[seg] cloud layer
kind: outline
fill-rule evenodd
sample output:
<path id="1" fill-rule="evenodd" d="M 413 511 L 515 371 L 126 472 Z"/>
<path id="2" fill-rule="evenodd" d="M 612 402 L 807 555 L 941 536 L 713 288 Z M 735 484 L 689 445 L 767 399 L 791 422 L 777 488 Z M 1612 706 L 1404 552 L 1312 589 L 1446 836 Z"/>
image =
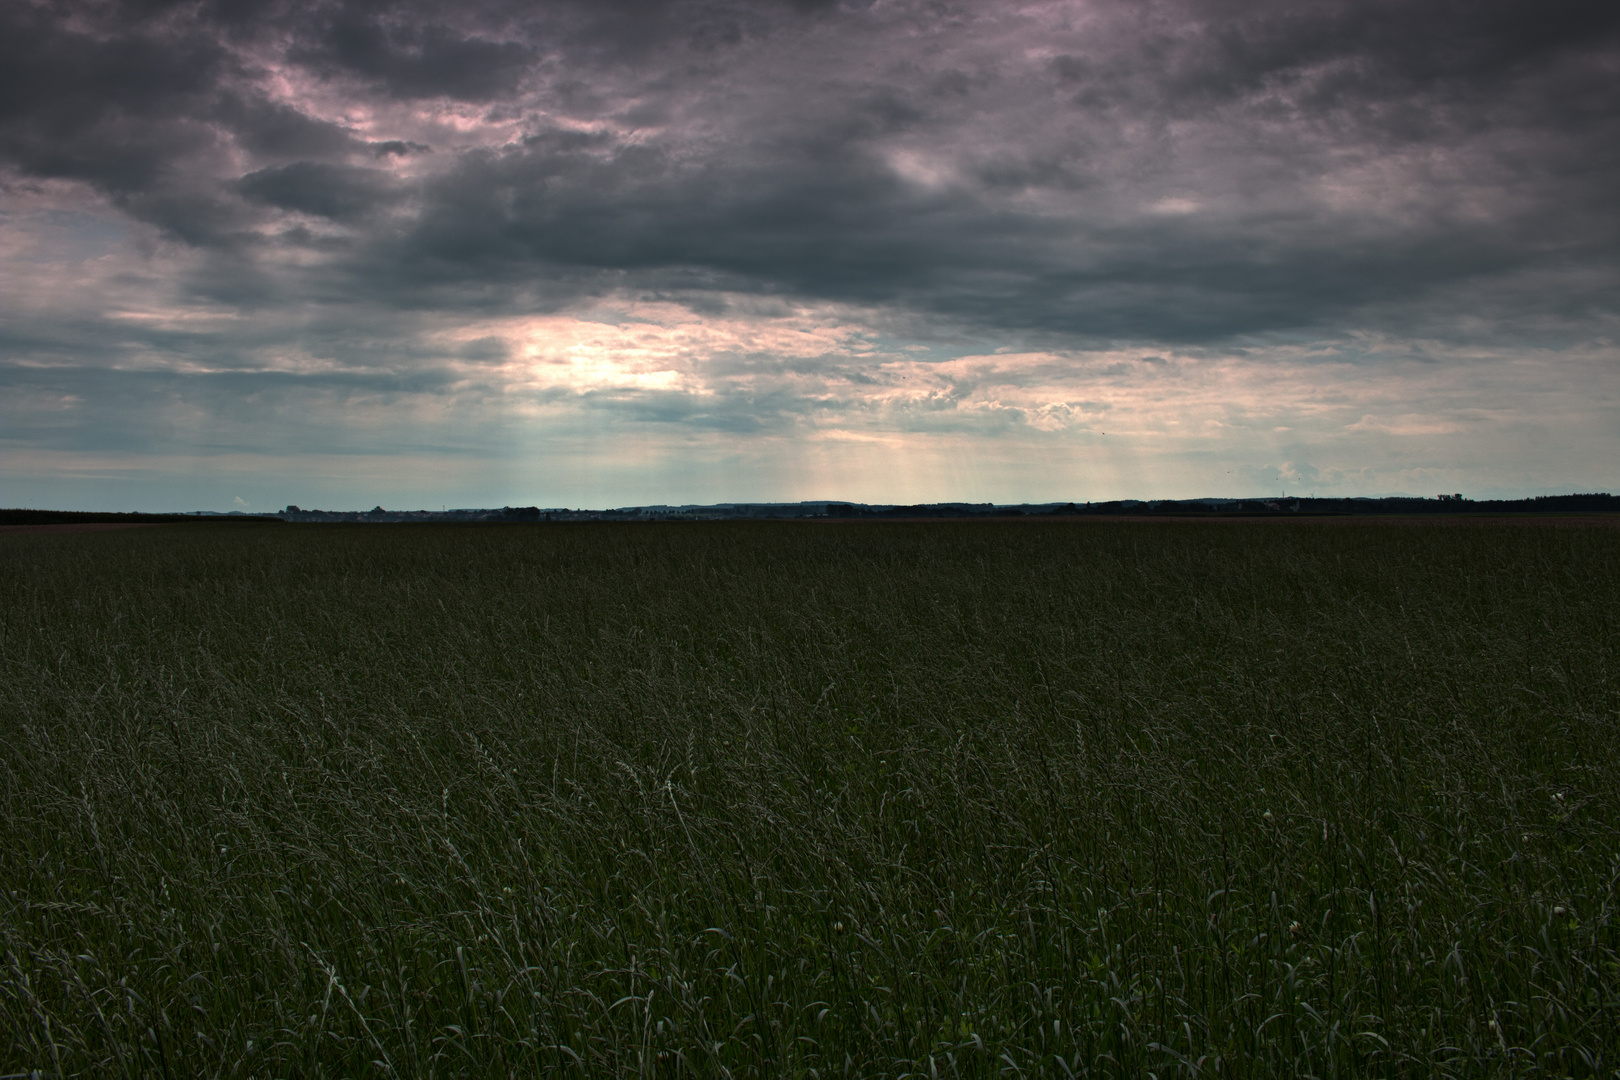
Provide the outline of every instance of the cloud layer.
<path id="1" fill-rule="evenodd" d="M 1620 296 L 1620 12 L 1588 3 L 657 3 L 23 3 L 0 7 L 0 172 L 5 288 L 0 356 L 6 501 L 166 500 L 207 482 L 210 499 L 365 503 L 478 493 L 501 502 L 674 501 L 687 498 L 1057 498 L 1222 493 L 1293 479 L 1345 492 L 1611 484 L 1620 449 L 1615 297 Z M 414 461 L 408 483 L 385 461 Z"/>

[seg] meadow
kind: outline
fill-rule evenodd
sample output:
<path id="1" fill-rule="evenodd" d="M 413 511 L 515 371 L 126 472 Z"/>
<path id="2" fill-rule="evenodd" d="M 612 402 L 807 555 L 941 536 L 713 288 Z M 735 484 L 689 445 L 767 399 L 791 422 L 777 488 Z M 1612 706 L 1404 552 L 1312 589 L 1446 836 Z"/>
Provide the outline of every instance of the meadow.
<path id="1" fill-rule="evenodd" d="M 1592 524 L 1084 522 L 489 526 L 165 526 L 96 534 L 0 535 L 0 1075 L 127 1077 L 1620 1076 L 1620 529 Z"/>

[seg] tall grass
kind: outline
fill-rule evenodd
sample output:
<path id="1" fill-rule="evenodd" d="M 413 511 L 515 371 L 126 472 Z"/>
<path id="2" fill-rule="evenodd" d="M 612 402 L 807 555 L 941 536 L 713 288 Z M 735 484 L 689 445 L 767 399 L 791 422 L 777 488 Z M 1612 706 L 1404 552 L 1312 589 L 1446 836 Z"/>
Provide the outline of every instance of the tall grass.
<path id="1" fill-rule="evenodd" d="M 75 1076 L 1361 1076 L 1615 1075 L 1620 1067 L 1620 531 L 1597 528 L 1132 524 L 729 525 L 156 529 L 111 534 L 0 537 L 0 1073 Z"/>

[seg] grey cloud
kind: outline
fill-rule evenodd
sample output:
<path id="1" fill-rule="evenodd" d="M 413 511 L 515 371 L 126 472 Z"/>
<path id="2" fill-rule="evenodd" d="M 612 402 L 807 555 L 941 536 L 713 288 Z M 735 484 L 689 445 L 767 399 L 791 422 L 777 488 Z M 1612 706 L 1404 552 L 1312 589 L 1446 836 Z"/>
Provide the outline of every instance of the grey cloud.
<path id="1" fill-rule="evenodd" d="M 1189 340 L 1201 336 L 1308 324 L 1371 303 L 1397 301 L 1434 285 L 1512 269 L 1536 254 L 1515 239 L 1434 221 L 1370 242 L 1321 228 L 1324 222 L 1250 219 L 1222 229 L 1148 221 L 1078 223 L 987 207 L 970 192 L 923 196 L 908 192 L 856 143 L 830 164 L 821 145 L 785 152 L 768 168 L 715 167 L 693 170 L 645 147 L 605 147 L 600 140 L 573 136 L 464 164 L 426 190 L 426 208 L 412 229 L 379 248 L 377 261 L 447 278 L 512 279 L 550 270 L 561 287 L 571 275 L 619 272 L 641 280 L 684 268 L 712 271 L 724 288 L 794 293 L 854 302 L 900 302 L 974 321 L 1085 334 Z"/>
<path id="2" fill-rule="evenodd" d="M 344 11 L 290 54 L 290 59 L 329 74 L 350 74 L 378 83 L 388 94 L 402 98 L 447 97 L 471 101 L 490 101 L 515 88 L 536 56 L 536 50 L 527 43 L 466 36 L 443 24 L 422 24 L 376 17 L 363 11 Z"/>
<path id="3" fill-rule="evenodd" d="M 311 300 L 450 311 L 548 311 L 590 294 L 677 295 L 704 311 L 718 292 L 880 306 L 972 333 L 1008 333 L 1034 340 L 1215 342 L 1255 335 L 1386 327 L 1461 328 L 1481 297 L 1535 319 L 1536 333 L 1578 335 L 1612 322 L 1620 279 L 1620 111 L 1611 80 L 1620 45 L 1620 9 L 1562 0 L 1534 7 L 1518 2 L 1105 3 L 1089 7 L 1083 28 L 1065 27 L 1053 12 L 987 4 L 764 4 L 619 2 L 268 5 L 7 7 L 0 19 L 0 156 L 12 172 L 94 183 L 134 215 L 211 254 L 202 291 L 249 305 Z M 269 96 L 253 71 L 274 63 L 369 108 L 444 97 L 487 109 L 527 132 L 507 145 L 427 148 L 428 136 L 366 137 Z M 249 232 L 282 213 L 315 215 L 352 227 L 343 241 L 287 225 L 272 244 Z M 278 245 L 302 245 L 323 257 L 294 271 L 273 261 Z"/>
<path id="4" fill-rule="evenodd" d="M 239 183 L 239 190 L 250 200 L 274 207 L 316 215 L 338 221 L 356 221 L 385 206 L 397 189 L 390 175 L 380 170 L 352 166 L 305 162 L 296 163 L 268 168 L 246 175 Z"/>
<path id="5" fill-rule="evenodd" d="M 0 392 L 24 408 L 0 407 L 5 424 L 4 444 L 33 448 L 113 453 L 243 453 L 266 449 L 267 434 L 274 440 L 276 450 L 340 451 L 366 445 L 371 433 L 348 430 L 334 420 L 349 406 L 375 408 L 446 393 L 443 379 L 426 372 L 405 378 L 347 373 L 296 376 L 277 372 L 219 372 L 115 371 L 81 368 L 23 371 L 0 368 Z M 457 446 L 457 433 L 451 429 L 435 432 L 435 449 L 446 450 Z"/>
<path id="6" fill-rule="evenodd" d="M 345 156 L 363 148 L 350 131 L 330 122 L 312 118 L 284 104 L 244 98 L 238 93 L 225 93 L 213 112 L 220 123 L 231 132 L 242 147 L 261 161 L 321 159 Z M 415 144 L 395 141 L 364 147 L 374 153 L 406 154 L 418 149 Z"/>
<path id="7" fill-rule="evenodd" d="M 987 103 L 921 93 L 933 75 L 919 66 L 915 86 L 825 79 L 796 110 L 735 125 L 741 141 L 694 161 L 679 139 L 619 142 L 610 135 L 555 131 L 505 151 L 465 159 L 426 188 L 423 215 L 407 233 L 380 238 L 375 258 L 418 281 L 549 279 L 563 293 L 610 274 L 621 284 L 663 287 L 671 275 L 712 274 L 718 287 L 869 303 L 896 303 L 970 322 L 1095 337 L 1192 341 L 1334 323 L 1372 306 L 1405 307 L 1483 278 L 1574 260 L 1613 281 L 1616 215 L 1604 183 L 1620 171 L 1589 130 L 1620 134 L 1593 56 L 1608 48 L 1605 25 L 1578 22 L 1518 44 L 1519 27 L 1495 8 L 1470 13 L 1382 10 L 1377 19 L 1328 4 L 1303 13 L 1248 7 L 1189 42 L 1161 76 L 1152 74 L 1177 13 L 1159 8 L 1161 26 L 1120 15 L 1103 42 L 1115 58 L 1096 65 L 1056 60 L 1069 79 L 1115 93 L 1112 112 L 1065 121 L 974 157 Z M 1335 165 L 1377 169 L 1411 139 L 1401 115 L 1423 113 L 1436 152 L 1454 158 L 1458 175 L 1434 177 L 1411 210 L 1313 205 L 1302 190 L 1332 182 Z M 1126 205 L 1134 187 L 1213 184 L 1257 205 L 1180 217 L 1156 217 Z M 915 135 L 922 149 L 968 158 L 967 179 L 922 191 L 898 178 L 883 156 L 887 143 Z M 1174 113 L 1203 126 L 1201 147 L 1155 131 L 1168 100 Z M 1015 200 L 1047 190 L 1079 198 L 1073 213 L 1028 208 Z M 1408 35 L 1439 36 L 1437 61 L 1417 55 Z M 1498 202 L 1483 215 L 1457 206 L 1484 194 Z M 1119 132 L 1142 120 L 1150 134 L 1130 145 Z M 1229 149 L 1217 144 L 1223 129 L 1237 136 Z"/>
<path id="8" fill-rule="evenodd" d="M 1592 87 L 1579 84 L 1597 76 L 1615 46 L 1620 20 L 1613 7 L 1572 0 L 1533 5 L 1511 0 L 1463 4 L 1443 2 L 1277 3 L 1227 0 L 1219 3 L 1116 5 L 1112 29 L 1091 53 L 1060 53 L 1049 63 L 1056 80 L 1076 93 L 1075 103 L 1092 107 L 1114 105 L 1165 110 L 1169 116 L 1191 115 L 1218 105 L 1263 97 L 1271 115 L 1307 121 L 1329 117 L 1381 127 L 1387 134 L 1421 137 L 1451 123 L 1484 124 L 1504 119 L 1485 103 L 1537 110 L 1558 124 L 1578 122 Z"/>
<path id="9" fill-rule="evenodd" d="M 134 28 L 108 36 L 79 32 L 55 17 L 68 12 L 25 4 L 0 5 L 0 159 L 33 175 L 82 179 L 115 194 L 139 191 L 159 182 L 170 165 L 207 147 L 213 136 L 197 119 L 198 108 L 228 62 L 226 52 L 211 37 L 194 28 Z"/>
<path id="10" fill-rule="evenodd" d="M 388 140 L 369 144 L 368 148 L 373 155 L 379 158 L 392 157 L 404 157 L 432 152 L 431 146 L 407 140 Z"/>

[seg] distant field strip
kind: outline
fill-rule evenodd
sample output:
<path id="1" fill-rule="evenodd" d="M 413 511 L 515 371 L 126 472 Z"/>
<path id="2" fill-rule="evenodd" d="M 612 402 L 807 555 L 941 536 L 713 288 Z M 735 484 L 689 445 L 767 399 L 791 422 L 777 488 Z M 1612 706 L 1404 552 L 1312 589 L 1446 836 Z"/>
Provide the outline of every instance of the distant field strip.
<path id="1" fill-rule="evenodd" d="M 0 1076 L 197 1077 L 1620 1076 L 1620 530 L 1596 525 L 1125 523 L 735 524 L 505 526 L 188 526 L 0 536 Z"/>

